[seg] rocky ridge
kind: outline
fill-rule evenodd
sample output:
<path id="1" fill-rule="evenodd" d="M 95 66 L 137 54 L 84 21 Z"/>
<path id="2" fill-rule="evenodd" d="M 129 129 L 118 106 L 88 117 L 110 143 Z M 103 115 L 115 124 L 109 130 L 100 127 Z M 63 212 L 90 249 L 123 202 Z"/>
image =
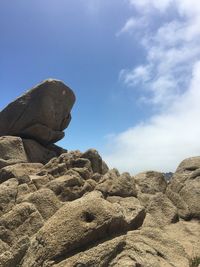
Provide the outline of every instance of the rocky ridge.
<path id="1" fill-rule="evenodd" d="M 7 267 L 115 267 L 189 267 L 191 257 L 200 256 L 200 157 L 185 159 L 178 167 L 169 183 L 166 182 L 164 174 L 153 171 L 144 172 L 133 176 L 128 173 L 121 173 L 116 169 L 109 169 L 96 150 L 90 149 L 85 152 L 65 150 L 53 144 L 64 136 L 63 130 L 67 127 L 71 118 L 70 112 L 75 100 L 73 91 L 61 82 L 56 80 L 47 80 L 30 90 L 6 107 L 0 114 L 0 267 Z"/>

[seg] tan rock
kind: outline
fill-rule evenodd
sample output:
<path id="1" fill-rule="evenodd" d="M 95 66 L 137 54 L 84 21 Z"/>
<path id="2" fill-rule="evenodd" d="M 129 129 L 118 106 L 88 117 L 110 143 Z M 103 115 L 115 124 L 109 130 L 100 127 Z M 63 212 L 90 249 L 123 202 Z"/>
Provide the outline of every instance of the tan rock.
<path id="1" fill-rule="evenodd" d="M 1 136 L 0 139 L 0 168 L 2 168 L 6 166 L 11 165 L 18 163 L 26 162 L 28 161 L 26 153 L 24 149 L 23 143 L 21 138 L 20 137 L 12 136 Z"/>
<path id="2" fill-rule="evenodd" d="M 95 189 L 100 191 L 106 196 L 117 196 L 126 197 L 133 196 L 137 196 L 137 190 L 136 192 L 135 182 L 133 177 L 131 177 L 129 173 L 124 173 L 120 175 L 118 171 L 115 169 L 111 170 L 109 170 L 100 180 L 97 185 Z"/>
<path id="3" fill-rule="evenodd" d="M 15 178 L 18 180 L 22 177 L 28 175 L 32 175 L 37 173 L 43 166 L 42 164 L 38 163 L 19 163 L 11 166 L 7 166 L 1 169 L 0 172 L 0 183 L 5 181 L 11 178 Z M 29 177 L 28 179 L 30 180 Z"/>
<path id="4" fill-rule="evenodd" d="M 139 192 L 143 193 L 154 194 L 158 192 L 160 192 L 164 193 L 166 189 L 167 185 L 167 183 L 163 174 L 158 172 L 152 171 L 148 171 L 146 172 L 140 173 L 135 176 L 134 177 L 136 184 L 136 188 L 137 188 Z"/>

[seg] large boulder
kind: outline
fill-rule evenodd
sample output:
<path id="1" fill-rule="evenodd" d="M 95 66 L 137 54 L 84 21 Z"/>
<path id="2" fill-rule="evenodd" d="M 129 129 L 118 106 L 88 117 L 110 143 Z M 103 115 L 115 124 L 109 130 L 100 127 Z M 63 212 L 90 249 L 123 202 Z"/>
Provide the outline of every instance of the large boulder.
<path id="1" fill-rule="evenodd" d="M 64 134 L 63 130 L 67 127 L 71 119 L 70 112 L 75 101 L 75 96 L 72 90 L 60 81 L 50 79 L 43 82 L 27 92 L 3 109 L 0 114 L 0 136 L 7 135 L 11 135 L 29 138 L 45 144 L 51 144 L 63 138 Z"/>
<path id="2" fill-rule="evenodd" d="M 56 212 L 45 224 L 38 232 L 33 239 L 30 247 L 23 261 L 22 266 L 25 267 L 49 266 L 47 262 L 58 262 L 81 250 L 84 250 L 88 247 L 106 239 L 124 233 L 130 229 L 135 228 L 135 216 L 138 216 L 137 212 L 133 212 L 131 218 L 131 212 L 127 212 L 128 205 L 113 203 L 113 204 L 103 199 L 101 193 L 94 191 L 77 200 L 67 203 Z M 137 210 L 140 214 L 141 210 Z"/>

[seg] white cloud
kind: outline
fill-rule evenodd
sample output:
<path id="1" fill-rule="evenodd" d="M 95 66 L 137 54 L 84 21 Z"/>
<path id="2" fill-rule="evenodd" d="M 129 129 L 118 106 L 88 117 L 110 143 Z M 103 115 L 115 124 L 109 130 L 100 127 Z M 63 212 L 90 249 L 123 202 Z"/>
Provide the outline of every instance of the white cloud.
<path id="1" fill-rule="evenodd" d="M 141 82 L 146 82 L 150 79 L 150 75 L 151 69 L 150 71 L 150 66 L 146 65 L 146 66 L 141 65 L 139 66 L 130 71 L 124 69 L 120 71 L 119 78 L 125 82 L 125 84 L 130 85 L 135 85 Z"/>
<path id="2" fill-rule="evenodd" d="M 119 32 L 117 32 L 116 36 L 119 36 L 124 33 L 133 33 L 136 29 L 138 30 L 139 28 L 143 28 L 147 26 L 147 22 L 146 22 L 144 17 L 139 18 L 133 17 L 132 17 L 128 19 L 125 24 Z"/>
<path id="3" fill-rule="evenodd" d="M 200 155 L 200 124 L 198 123 L 200 116 L 200 107 L 199 103 L 200 97 L 200 28 L 200 2 L 196 0 L 143 0 L 139 1 L 133 0 L 128 1 L 137 11 L 145 20 L 151 22 L 157 14 L 161 23 L 153 28 L 144 28 L 142 33 L 140 28 L 141 37 L 139 42 L 146 53 L 146 59 L 142 64 L 131 69 L 123 69 L 120 73 L 120 79 L 126 85 L 134 89 L 139 91 L 141 98 L 155 106 L 160 107 L 160 112 L 150 118 L 146 121 L 132 127 L 117 135 L 108 142 L 108 150 L 105 158 L 110 165 L 117 167 L 121 170 L 128 170 L 135 173 L 141 171 L 151 169 L 163 171 L 174 171 L 178 163 L 186 157 Z M 162 15 L 162 20 L 159 14 L 169 13 L 172 9 L 175 14 L 170 21 L 168 16 Z M 147 100 L 146 95 L 152 95 Z"/>
<path id="4" fill-rule="evenodd" d="M 200 114 L 200 107 L 199 103 L 200 95 L 200 91 L 199 87 L 200 81 L 200 62 L 195 64 L 193 71 L 193 75 L 189 89 L 179 98 L 179 102 L 173 102 L 172 106 L 169 107 L 168 111 L 154 116 L 148 121 L 135 126 L 117 135 L 110 140 L 108 150 L 110 151 L 104 157 L 110 166 L 119 168 L 122 172 L 128 170 L 133 173 L 137 173 L 141 171 L 148 170 L 174 171 L 180 161 L 187 157 L 198 155 L 200 154 L 200 126 L 199 122 Z"/>

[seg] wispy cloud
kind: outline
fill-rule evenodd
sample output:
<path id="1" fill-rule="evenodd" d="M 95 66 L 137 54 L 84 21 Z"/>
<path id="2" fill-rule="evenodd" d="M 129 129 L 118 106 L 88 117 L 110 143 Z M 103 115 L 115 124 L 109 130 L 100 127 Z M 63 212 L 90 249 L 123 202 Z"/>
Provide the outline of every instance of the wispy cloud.
<path id="1" fill-rule="evenodd" d="M 134 17 L 132 17 L 128 19 L 125 24 L 119 31 L 119 32 L 116 33 L 116 36 L 120 36 L 122 34 L 127 33 L 131 34 L 136 30 L 140 29 L 141 28 L 145 28 L 147 25 L 147 21 L 146 23 L 145 17 L 139 17 L 141 18 Z"/>
<path id="2" fill-rule="evenodd" d="M 119 75 L 122 82 L 135 90 L 139 90 L 141 98 L 147 102 L 160 107 L 160 112 L 147 120 L 146 122 L 135 125 L 122 133 L 120 133 L 110 140 L 108 153 L 105 157 L 111 166 L 119 167 L 122 170 L 129 170 L 136 172 L 146 169 L 154 169 L 166 171 L 173 170 L 180 160 L 186 157 L 200 154 L 200 126 L 197 122 L 200 116 L 200 107 L 199 103 L 200 95 L 200 48 L 199 44 L 200 40 L 200 2 L 196 0 L 143 0 L 139 1 L 133 0 L 128 0 L 129 4 L 137 10 L 137 16 L 141 16 L 150 25 L 155 17 L 159 18 L 159 25 L 153 27 L 149 27 L 140 28 L 140 36 L 139 43 L 146 53 L 146 58 L 142 64 L 131 69 L 122 69 Z M 126 27 L 127 21 L 121 31 L 124 29 L 132 31 L 131 27 Z M 169 20 L 169 11 L 171 15 Z"/>

